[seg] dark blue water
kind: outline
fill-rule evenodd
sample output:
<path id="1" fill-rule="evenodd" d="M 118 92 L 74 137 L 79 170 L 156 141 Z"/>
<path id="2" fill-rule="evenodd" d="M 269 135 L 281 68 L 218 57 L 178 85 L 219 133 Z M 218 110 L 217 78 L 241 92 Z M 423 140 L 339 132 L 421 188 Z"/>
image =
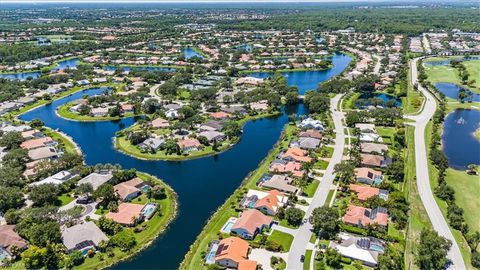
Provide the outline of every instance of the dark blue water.
<path id="1" fill-rule="evenodd" d="M 435 87 L 442 93 L 447 97 L 453 99 L 458 100 L 459 98 L 459 93 L 462 88 L 462 87 L 456 84 L 452 83 L 435 83 Z M 480 101 L 480 94 L 475 93 L 467 89 L 463 88 L 467 94 L 467 96 L 464 101 L 476 101 L 476 102 Z"/>
<path id="2" fill-rule="evenodd" d="M 195 57 L 197 57 L 201 59 L 205 58 L 204 57 L 192 48 L 185 48 L 183 51 L 185 58 L 188 59 Z"/>
<path id="3" fill-rule="evenodd" d="M 442 139 L 443 149 L 448 159 L 450 167 L 464 171 L 469 164 L 475 164 L 480 165 L 480 142 L 474 135 L 475 130 L 480 127 L 480 110 L 475 110 L 457 109 L 448 115 L 445 119 L 443 129 Z"/>
<path id="4" fill-rule="evenodd" d="M 298 71 L 286 72 L 282 73 L 287 79 L 289 85 L 297 85 L 299 92 L 302 96 L 308 90 L 315 90 L 320 82 L 326 81 L 330 78 L 339 74 L 348 66 L 351 60 L 349 56 L 342 54 L 335 54 L 334 56 L 327 58 L 333 61 L 334 67 L 326 70 L 308 71 Z M 256 73 L 249 73 L 248 76 L 259 78 L 267 78 L 273 76 L 273 72 L 258 72 Z"/>
<path id="5" fill-rule="evenodd" d="M 394 106 L 392 107 L 401 107 L 402 105 L 401 99 L 394 96 L 389 95 L 382 93 L 362 93 L 359 97 L 355 104 L 356 108 L 364 108 L 368 106 L 373 105 L 373 103 L 372 99 L 377 99 L 382 102 L 381 103 L 377 105 L 384 107 L 389 107 L 386 105 L 390 104 Z M 393 104 L 388 102 L 392 100 L 395 102 Z"/>
<path id="6" fill-rule="evenodd" d="M 59 129 L 70 136 L 81 148 L 85 155 L 86 163 L 92 165 L 99 163 L 106 163 L 119 164 L 124 168 L 132 168 L 152 174 L 166 181 L 177 193 L 179 197 L 179 215 L 166 232 L 149 247 L 130 260 L 114 266 L 115 269 L 177 269 L 179 264 L 210 216 L 240 184 L 250 171 L 254 170 L 277 141 L 284 126 L 288 121 L 287 114 L 296 113 L 301 116 L 307 113 L 303 105 L 290 108 L 281 116 L 249 122 L 245 125 L 241 141 L 228 151 L 215 156 L 181 162 L 165 161 L 146 161 L 130 157 L 119 152 L 113 148 L 112 139 L 116 132 L 129 126 L 135 122 L 135 118 L 129 118 L 116 121 L 92 122 L 73 122 L 58 117 L 55 113 L 55 108 L 63 104 L 79 98 L 86 94 L 93 95 L 102 93 L 103 89 L 96 89 L 79 92 L 56 101 L 46 106 L 38 108 L 21 116 L 22 120 L 42 119 L 45 125 L 55 129 Z M 337 67 L 347 65 L 344 57 L 338 57 L 335 66 L 337 70 L 326 75 L 317 77 L 319 83 L 341 72 Z"/>
<path id="7" fill-rule="evenodd" d="M 120 67 L 125 71 L 137 70 L 156 71 L 169 72 L 173 72 L 177 69 L 173 68 L 164 67 L 152 66 L 135 66 L 121 65 L 117 66 L 113 65 L 107 65 L 102 68 L 108 71 L 114 71 L 119 67 Z"/>
<path id="8" fill-rule="evenodd" d="M 0 72 L 0 78 L 4 78 L 18 80 L 25 80 L 29 78 L 30 77 L 34 79 L 39 77 L 43 74 L 39 71 L 34 71 L 32 72 L 23 72 L 7 74 L 1 74 Z M 76 67 L 80 59 L 76 58 L 72 58 L 67 60 L 59 61 L 56 67 L 53 68 L 53 70 L 72 68 Z"/>

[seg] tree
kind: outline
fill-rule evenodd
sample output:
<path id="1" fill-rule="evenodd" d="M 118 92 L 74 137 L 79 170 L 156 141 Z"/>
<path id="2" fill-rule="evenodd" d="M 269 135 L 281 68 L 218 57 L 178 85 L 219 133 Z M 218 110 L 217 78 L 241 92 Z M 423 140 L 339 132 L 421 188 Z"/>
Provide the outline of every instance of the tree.
<path id="1" fill-rule="evenodd" d="M 28 158 L 28 152 L 26 149 L 20 148 L 15 148 L 11 150 L 2 158 L 3 167 L 4 166 L 8 168 L 19 168 L 24 169 L 25 167 L 26 162 Z"/>
<path id="2" fill-rule="evenodd" d="M 285 96 L 286 104 L 289 105 L 297 104 L 298 102 L 298 91 L 289 91 Z"/>
<path id="3" fill-rule="evenodd" d="M 321 113 L 325 112 L 329 110 L 330 101 L 329 97 L 325 94 L 315 91 L 307 91 L 305 95 L 305 104 L 308 109 L 309 109 L 310 113 Z"/>
<path id="4" fill-rule="evenodd" d="M 285 210 L 285 217 L 288 223 L 289 224 L 295 226 L 301 225 L 304 214 L 304 212 L 300 209 L 292 207 L 289 208 Z"/>
<path id="5" fill-rule="evenodd" d="M 167 139 L 163 145 L 162 143 L 161 149 L 165 150 L 165 154 L 167 155 L 176 154 L 180 154 L 180 148 L 178 144 L 173 140 L 171 139 Z"/>
<path id="6" fill-rule="evenodd" d="M 89 115 L 91 111 L 91 107 L 85 104 L 81 104 L 78 108 L 78 113 L 81 115 Z"/>
<path id="7" fill-rule="evenodd" d="M 334 167 L 334 173 L 336 173 L 344 184 L 349 184 L 354 179 L 355 175 L 355 168 L 353 164 L 351 162 L 347 161 L 341 161 L 341 163 L 336 164 Z"/>
<path id="8" fill-rule="evenodd" d="M 477 250 L 478 246 L 480 243 L 480 232 L 478 231 L 474 231 L 476 232 L 471 233 L 466 236 L 466 239 L 469 245 L 472 250 Z"/>
<path id="9" fill-rule="evenodd" d="M 210 144 L 208 140 L 209 139 L 204 136 L 198 136 L 197 138 L 198 140 L 202 145 L 209 146 Z"/>
<path id="10" fill-rule="evenodd" d="M 41 248 L 33 245 L 23 252 L 22 257 L 24 264 L 25 262 L 25 267 L 28 269 L 40 269 L 44 266 L 45 262 L 44 262 L 46 255 L 47 250 L 45 248 Z"/>
<path id="11" fill-rule="evenodd" d="M 23 204 L 24 200 L 22 191 L 18 188 L 14 187 L 8 187 L 0 186 L 0 212 L 4 214 L 7 210 L 12 209 L 20 208 Z"/>
<path id="12" fill-rule="evenodd" d="M 44 125 L 43 121 L 39 119 L 34 119 L 32 120 L 31 120 L 29 124 L 31 128 L 37 129 L 42 128 Z"/>
<path id="13" fill-rule="evenodd" d="M 37 223 L 33 225 L 24 232 L 27 239 L 33 244 L 37 246 L 44 247 L 49 243 L 61 243 L 62 239 L 61 233 L 60 231 L 60 227 L 58 223 L 54 221 L 50 221 L 42 223 Z"/>
<path id="14" fill-rule="evenodd" d="M 416 258 L 419 268 L 423 270 L 432 269 L 445 269 L 448 262 L 447 254 L 452 244 L 451 241 L 443 237 L 439 236 L 436 231 L 427 229 L 423 229 L 420 235 L 420 240 L 419 244 L 417 248 L 417 254 Z"/>
<path id="15" fill-rule="evenodd" d="M 0 138 L 0 146 L 5 147 L 7 151 L 8 150 L 16 148 L 18 148 L 23 141 L 25 141 L 25 140 L 21 134 L 20 132 L 7 132 L 1 137 Z"/>
<path id="16" fill-rule="evenodd" d="M 91 184 L 89 183 L 82 183 L 76 188 L 75 189 L 75 194 L 80 195 L 92 194 L 93 192 L 93 188 Z"/>
<path id="17" fill-rule="evenodd" d="M 379 256 L 378 261 L 379 269 L 382 270 L 403 270 L 404 268 L 404 262 L 403 255 L 399 250 L 395 249 L 390 245 L 389 245 L 383 255 Z"/>
<path id="18" fill-rule="evenodd" d="M 325 257 L 326 263 L 329 267 L 330 266 L 335 269 L 339 269 L 341 265 L 341 254 L 334 248 L 327 248 L 325 252 Z"/>
<path id="19" fill-rule="evenodd" d="M 83 263 L 84 261 L 84 257 L 82 252 L 78 250 L 73 250 L 69 255 L 70 260 L 72 261 L 73 265 L 77 266 Z"/>
<path id="20" fill-rule="evenodd" d="M 136 241 L 135 236 L 132 230 L 130 229 L 126 229 L 116 234 L 110 239 L 109 244 L 113 246 L 119 247 L 120 249 L 121 250 L 125 252 L 132 249 L 136 244 Z"/>
<path id="21" fill-rule="evenodd" d="M 59 192 L 59 190 L 57 186 L 53 184 L 41 184 L 43 185 L 34 186 L 28 196 L 31 201 L 32 201 L 34 206 L 54 205 L 57 201 L 57 196 Z"/>
<path id="22" fill-rule="evenodd" d="M 161 108 L 161 106 L 157 99 L 148 99 L 144 102 L 143 106 L 144 112 L 148 114 L 152 114 L 156 112 L 157 110 Z"/>
<path id="23" fill-rule="evenodd" d="M 313 224 L 313 232 L 320 236 L 322 238 L 333 239 L 339 231 L 339 224 L 340 224 L 338 211 L 334 209 L 327 206 L 321 206 L 323 207 L 315 208 L 309 222 Z"/>
<path id="24" fill-rule="evenodd" d="M 103 216 L 101 217 L 100 218 L 98 224 L 99 224 L 99 228 L 108 235 L 113 235 L 117 234 L 122 231 L 124 230 L 123 226 L 111 219 L 108 219 Z"/>
<path id="25" fill-rule="evenodd" d="M 233 121 L 229 121 L 224 124 L 224 128 L 223 130 L 225 134 L 226 135 L 230 138 L 233 138 L 238 136 L 241 132 L 241 128 L 239 124 L 237 122 Z"/>
<path id="26" fill-rule="evenodd" d="M 121 115 L 122 111 L 120 105 L 117 103 L 115 106 L 111 107 L 108 111 L 108 115 L 112 117 L 122 116 Z"/>
<path id="27" fill-rule="evenodd" d="M 149 134 L 147 131 L 143 130 L 139 131 L 133 132 L 131 132 L 128 137 L 129 140 L 132 145 L 137 145 L 149 138 Z"/>
<path id="28" fill-rule="evenodd" d="M 108 206 L 111 202 L 117 202 L 117 197 L 113 187 L 111 184 L 106 183 L 102 185 L 95 190 L 93 194 L 94 199 L 98 200 L 98 199 L 102 201 L 98 204 L 104 207 Z"/>

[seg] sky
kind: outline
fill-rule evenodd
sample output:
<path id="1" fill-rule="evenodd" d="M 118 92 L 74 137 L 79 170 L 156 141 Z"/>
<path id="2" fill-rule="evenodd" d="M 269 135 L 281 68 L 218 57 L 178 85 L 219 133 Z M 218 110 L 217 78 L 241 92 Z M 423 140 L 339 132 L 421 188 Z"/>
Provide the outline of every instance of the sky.
<path id="1" fill-rule="evenodd" d="M 101 2 L 108 3 L 126 2 L 145 3 L 208 3 L 217 2 L 226 3 L 259 2 L 289 2 L 293 3 L 304 2 L 316 2 L 323 3 L 330 2 L 328 3 L 337 2 L 379 2 L 382 0 L 0 0 L 0 6 L 2 2 L 3 3 L 103 3 Z M 415 0 L 408 0 L 404 2 L 413 3 L 411 2 L 421 2 Z M 436 0 L 423 0 L 422 2 L 430 2 Z M 383 0 L 383 2 L 389 2 L 387 1 Z"/>

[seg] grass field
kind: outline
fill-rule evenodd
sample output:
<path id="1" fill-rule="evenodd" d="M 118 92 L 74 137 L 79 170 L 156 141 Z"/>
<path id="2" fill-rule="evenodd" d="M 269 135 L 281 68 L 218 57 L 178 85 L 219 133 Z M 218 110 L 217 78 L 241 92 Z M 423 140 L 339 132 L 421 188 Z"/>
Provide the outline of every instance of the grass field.
<path id="1" fill-rule="evenodd" d="M 306 193 L 307 197 L 313 197 L 318 186 L 320 182 L 321 181 L 315 180 L 313 180 L 308 186 L 304 188 L 303 192 Z"/>
<path id="2" fill-rule="evenodd" d="M 429 80 L 433 83 L 442 82 L 448 82 L 457 84 L 461 86 L 461 81 L 458 72 L 458 70 L 448 65 L 446 66 L 433 66 L 425 64 L 425 70 Z M 469 74 L 469 80 L 476 80 L 471 86 L 464 86 L 480 94 L 480 60 L 471 60 L 469 61 L 464 61 L 463 63 L 466 67 Z M 425 62 L 430 60 L 426 59 Z"/>
<path id="3" fill-rule="evenodd" d="M 305 253 L 305 257 L 303 265 L 303 270 L 310 270 L 311 259 L 312 255 L 312 250 L 307 249 Z"/>
<path id="4" fill-rule="evenodd" d="M 268 236 L 267 240 L 274 241 L 278 243 L 282 246 L 282 250 L 288 252 L 293 241 L 294 237 L 291 235 L 280 231 L 274 230 L 270 236 Z"/>

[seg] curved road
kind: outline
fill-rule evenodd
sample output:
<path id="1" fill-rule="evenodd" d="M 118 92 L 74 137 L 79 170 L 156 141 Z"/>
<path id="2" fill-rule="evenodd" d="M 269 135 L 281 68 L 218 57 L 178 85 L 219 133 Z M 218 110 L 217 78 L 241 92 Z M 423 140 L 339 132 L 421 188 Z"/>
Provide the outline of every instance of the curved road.
<path id="1" fill-rule="evenodd" d="M 334 123 L 336 132 L 334 151 L 331 159 L 322 179 L 306 212 L 305 216 L 306 218 L 310 217 L 315 208 L 323 206 L 325 203 L 332 184 L 335 177 L 334 170 L 334 166 L 342 160 L 345 141 L 345 138 L 343 122 L 343 113 L 336 109 L 342 96 L 340 93 L 330 100 L 330 109 Z M 301 255 L 304 255 L 312 233 L 313 225 L 308 222 L 302 224 L 296 232 L 288 257 L 287 264 L 287 269 L 297 270 L 299 269 L 303 269 L 303 264 L 300 260 Z"/>
<path id="2" fill-rule="evenodd" d="M 414 139 L 415 145 L 416 175 L 417 185 L 420 197 L 429 217 L 434 229 L 442 236 L 448 239 L 452 242 L 452 246 L 448 254 L 448 258 L 453 262 L 449 269 L 456 269 L 461 270 L 466 269 L 460 250 L 449 227 L 436 202 L 430 186 L 427 155 L 425 139 L 425 130 L 428 123 L 433 116 L 436 110 L 436 103 L 435 99 L 425 88 L 418 84 L 418 88 L 422 93 L 426 99 L 423 109 L 420 114 L 412 116 L 405 117 L 415 121 L 415 123 L 408 123 L 415 127 Z M 412 81 L 412 85 L 416 85 L 418 76 L 417 63 L 420 58 L 416 58 L 410 62 L 410 66 Z"/>

